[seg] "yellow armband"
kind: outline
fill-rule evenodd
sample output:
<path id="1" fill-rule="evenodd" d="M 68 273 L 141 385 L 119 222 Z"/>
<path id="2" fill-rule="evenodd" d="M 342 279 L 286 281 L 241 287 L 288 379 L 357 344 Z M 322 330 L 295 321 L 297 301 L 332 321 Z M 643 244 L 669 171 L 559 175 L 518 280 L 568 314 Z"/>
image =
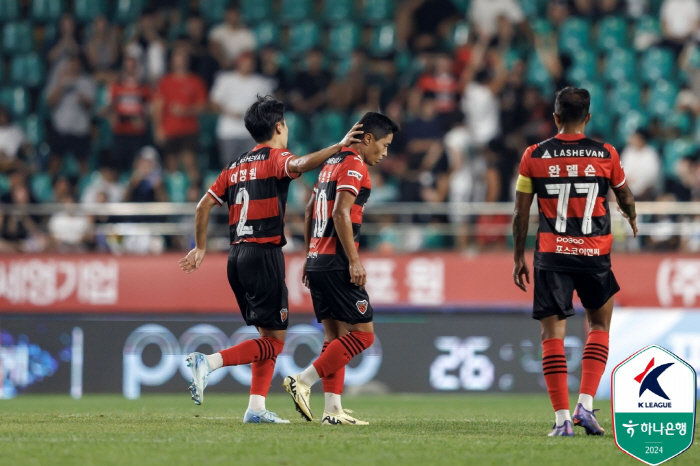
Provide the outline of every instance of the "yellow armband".
<path id="1" fill-rule="evenodd" d="M 516 190 L 525 193 L 533 193 L 533 189 L 532 182 L 531 178 L 526 177 L 522 175 L 519 175 L 516 185 Z"/>

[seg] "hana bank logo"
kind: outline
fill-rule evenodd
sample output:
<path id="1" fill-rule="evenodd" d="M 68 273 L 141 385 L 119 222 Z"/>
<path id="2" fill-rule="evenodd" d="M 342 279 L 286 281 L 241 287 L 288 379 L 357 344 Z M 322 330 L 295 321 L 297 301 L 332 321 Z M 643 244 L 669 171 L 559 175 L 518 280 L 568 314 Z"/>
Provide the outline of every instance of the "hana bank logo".
<path id="1" fill-rule="evenodd" d="M 647 391 L 648 391 L 670 402 L 666 403 L 662 402 L 638 402 L 638 408 L 671 408 L 671 404 L 670 399 L 661 386 L 658 379 L 668 368 L 674 364 L 673 362 L 660 365 L 652 369 L 656 360 L 652 356 L 644 371 L 635 377 L 634 380 L 638 383 L 640 383 L 639 396 L 640 397 Z"/>

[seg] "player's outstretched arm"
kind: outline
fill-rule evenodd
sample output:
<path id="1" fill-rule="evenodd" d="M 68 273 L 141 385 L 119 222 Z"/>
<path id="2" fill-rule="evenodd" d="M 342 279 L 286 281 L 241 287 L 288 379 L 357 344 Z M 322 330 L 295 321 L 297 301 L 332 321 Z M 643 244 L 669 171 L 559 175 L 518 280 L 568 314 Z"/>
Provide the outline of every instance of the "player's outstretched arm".
<path id="1" fill-rule="evenodd" d="M 313 170 L 322 164 L 330 157 L 340 151 L 341 148 L 360 141 L 357 137 L 363 133 L 358 129 L 363 125 L 356 123 L 340 142 L 334 145 L 316 152 L 296 158 L 290 161 L 288 165 L 289 172 L 296 173 L 304 173 Z"/>
<path id="2" fill-rule="evenodd" d="M 207 231 L 210 213 L 211 210 L 216 204 L 212 197 L 207 194 L 205 194 L 197 205 L 195 216 L 195 236 L 196 246 L 184 258 L 180 259 L 179 264 L 182 270 L 189 274 L 197 270 L 203 261 L 206 249 Z"/>
<path id="3" fill-rule="evenodd" d="M 353 232 L 351 217 L 351 209 L 355 202 L 356 196 L 352 193 L 348 191 L 340 191 L 337 195 L 332 214 L 334 224 L 338 237 L 349 260 L 349 270 L 351 278 L 351 283 L 359 287 L 363 287 L 366 283 L 366 273 L 360 261 L 358 252 L 355 246 Z"/>
<path id="4" fill-rule="evenodd" d="M 527 286 L 530 282 L 529 269 L 524 254 L 529 222 L 530 208 L 534 198 L 534 194 L 518 191 L 516 191 L 515 209 L 513 219 L 514 260 L 513 278 L 515 285 L 524 291 L 527 291 Z"/>
<path id="5" fill-rule="evenodd" d="M 613 189 L 615 195 L 618 203 L 618 209 L 623 216 L 627 219 L 632 229 L 634 237 L 636 238 L 638 231 L 636 221 L 637 214 L 636 216 L 635 200 L 632 192 L 627 184 L 619 188 Z"/>
<path id="6" fill-rule="evenodd" d="M 312 237 L 313 221 L 313 210 L 315 198 L 315 194 L 312 193 L 305 209 L 304 226 L 305 255 L 309 253 L 310 243 Z M 302 274 L 302 282 L 307 288 L 309 287 L 306 270 L 306 262 L 304 262 Z"/>

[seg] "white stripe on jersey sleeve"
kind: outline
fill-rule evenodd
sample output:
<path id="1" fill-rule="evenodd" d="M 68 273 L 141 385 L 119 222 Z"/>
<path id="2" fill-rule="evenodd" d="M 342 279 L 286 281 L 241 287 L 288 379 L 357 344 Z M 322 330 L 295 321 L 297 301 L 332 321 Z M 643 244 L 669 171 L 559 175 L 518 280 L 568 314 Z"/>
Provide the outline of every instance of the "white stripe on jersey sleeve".
<path id="1" fill-rule="evenodd" d="M 613 186 L 613 190 L 614 189 L 618 188 L 622 186 L 626 183 L 626 177 L 625 177 L 622 182 L 615 186 Z"/>
<path id="2" fill-rule="evenodd" d="M 209 188 L 208 192 L 211 196 L 212 195 L 215 200 L 221 205 L 225 202 L 220 198 L 210 189 Z"/>
<path id="3" fill-rule="evenodd" d="M 357 196 L 359 194 L 358 189 L 351 185 L 341 185 L 336 187 L 336 190 L 345 189 L 343 188 L 347 188 L 351 189 Z"/>
<path id="4" fill-rule="evenodd" d="M 292 177 L 288 169 L 288 165 L 290 161 L 292 158 L 292 156 L 288 156 L 286 161 L 285 164 L 285 170 L 287 177 L 292 178 Z"/>

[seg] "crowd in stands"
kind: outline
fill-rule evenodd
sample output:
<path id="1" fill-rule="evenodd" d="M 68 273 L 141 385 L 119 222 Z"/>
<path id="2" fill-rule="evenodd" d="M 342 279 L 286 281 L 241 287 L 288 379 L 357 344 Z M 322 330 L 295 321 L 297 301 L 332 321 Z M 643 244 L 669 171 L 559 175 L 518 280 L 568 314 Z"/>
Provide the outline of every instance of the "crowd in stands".
<path id="1" fill-rule="evenodd" d="M 74 214 L 76 203 L 197 201 L 225 164 L 254 145 L 243 124 L 243 113 L 258 95 L 272 94 L 286 103 L 291 152 L 301 155 L 336 142 L 365 111 L 380 110 L 402 125 L 387 158 L 373 173 L 372 205 L 388 202 L 445 203 L 512 201 L 519 159 L 525 147 L 556 134 L 552 116 L 554 91 L 568 85 L 588 88 L 592 94 L 590 137 L 613 143 L 620 151 L 630 185 L 638 200 L 700 201 L 700 0 L 123 0 L 0 0 L 3 56 L 0 62 L 0 202 L 7 204 L 55 202 L 66 207 L 48 218 L 26 215 L 0 215 L 0 251 L 115 250 L 115 241 L 94 234 L 95 225 L 116 221 L 108 217 L 87 217 Z M 397 245 L 396 234 L 388 225 L 370 246 L 405 249 L 506 245 L 505 236 L 480 235 L 479 223 L 507 227 L 509 217 L 468 218 L 455 211 L 449 215 L 412 215 L 409 220 L 424 233 Z M 662 230 L 644 240 L 643 247 L 658 249 L 700 248 L 698 238 L 680 238 Z M 315 174 L 291 184 L 290 205 L 304 205 Z M 136 245 L 125 249 L 147 251 L 167 247 L 186 248 L 190 239 Z M 425 234 L 439 225 L 455 225 L 457 235 Z M 369 221 L 389 225 L 404 217 L 369 217 Z M 693 219 L 657 218 L 659 223 Z"/>

